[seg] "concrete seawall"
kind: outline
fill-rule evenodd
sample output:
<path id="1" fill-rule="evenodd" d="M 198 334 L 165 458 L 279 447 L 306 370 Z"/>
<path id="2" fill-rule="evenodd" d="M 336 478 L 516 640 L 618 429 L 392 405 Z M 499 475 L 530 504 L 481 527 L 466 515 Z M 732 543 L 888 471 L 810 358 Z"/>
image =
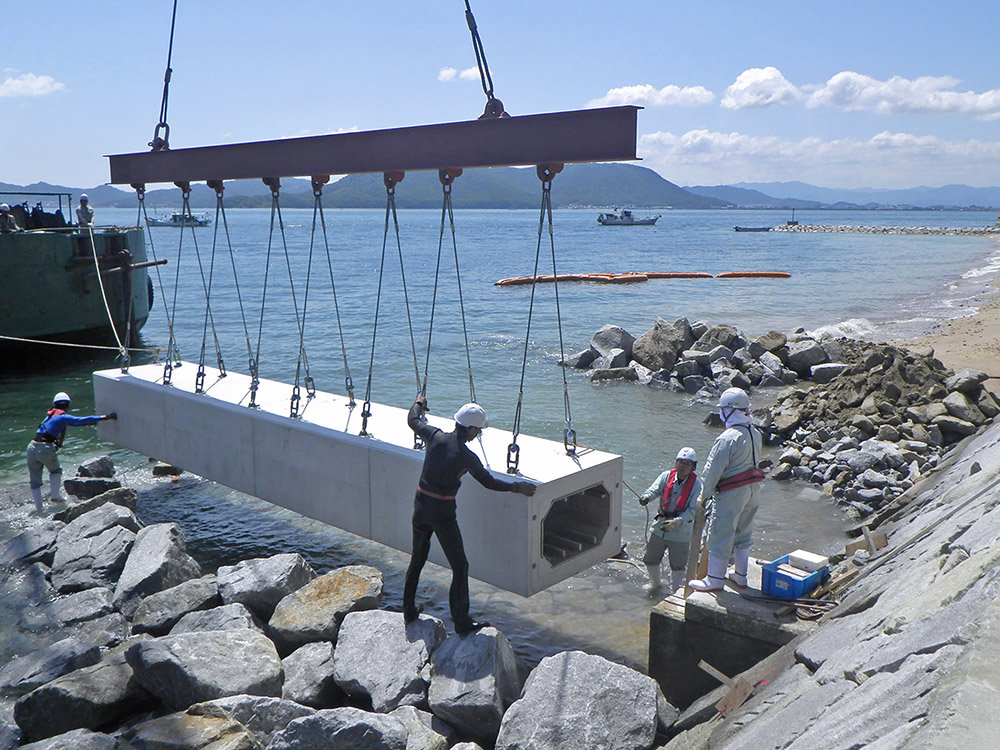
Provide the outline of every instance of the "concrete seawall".
<path id="1" fill-rule="evenodd" d="M 730 689 L 724 686 L 695 702 L 674 725 L 675 736 L 663 748 L 733 748 L 900 747 L 995 747 L 996 706 L 1000 704 L 1000 543 L 1000 425 L 999 421 L 956 447 L 941 469 L 899 499 L 905 506 L 896 518 L 879 529 L 888 533 L 889 544 L 870 559 L 847 589 L 840 605 L 823 617 L 816 629 L 799 635 L 742 676 L 756 687 L 745 704 L 723 718 L 714 707 Z"/>

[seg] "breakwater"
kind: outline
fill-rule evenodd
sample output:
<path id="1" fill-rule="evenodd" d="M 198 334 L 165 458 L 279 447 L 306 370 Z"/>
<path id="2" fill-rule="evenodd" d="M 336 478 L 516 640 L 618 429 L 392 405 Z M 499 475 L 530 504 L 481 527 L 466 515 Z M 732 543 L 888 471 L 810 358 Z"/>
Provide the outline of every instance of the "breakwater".
<path id="1" fill-rule="evenodd" d="M 980 227 L 946 227 L 924 226 L 893 226 L 841 224 L 837 225 L 801 224 L 797 225 L 781 225 L 773 227 L 770 231 L 787 232 L 828 233 L 849 233 L 879 235 L 937 235 L 960 236 L 989 236 L 1000 235 L 1000 224 L 992 226 Z"/>

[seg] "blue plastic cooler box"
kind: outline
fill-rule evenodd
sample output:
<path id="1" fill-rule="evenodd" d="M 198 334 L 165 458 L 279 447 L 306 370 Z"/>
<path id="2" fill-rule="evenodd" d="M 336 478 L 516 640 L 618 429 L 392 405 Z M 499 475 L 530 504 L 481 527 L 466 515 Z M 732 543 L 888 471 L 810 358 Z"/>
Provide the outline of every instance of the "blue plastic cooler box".
<path id="1" fill-rule="evenodd" d="M 788 564 L 790 555 L 785 555 L 762 566 L 762 590 L 764 594 L 782 599 L 795 599 L 802 598 L 818 586 L 829 574 L 829 565 L 825 566 L 811 573 L 804 579 L 797 579 L 776 570 L 780 565 Z"/>

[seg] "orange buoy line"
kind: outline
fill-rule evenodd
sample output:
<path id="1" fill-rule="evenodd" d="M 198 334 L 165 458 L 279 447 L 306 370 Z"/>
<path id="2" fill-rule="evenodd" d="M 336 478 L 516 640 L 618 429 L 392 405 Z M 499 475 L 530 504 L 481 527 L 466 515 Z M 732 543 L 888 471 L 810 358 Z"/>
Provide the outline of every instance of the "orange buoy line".
<path id="1" fill-rule="evenodd" d="M 725 272 L 717 274 L 715 278 L 790 278 L 791 274 L 787 272 L 775 271 L 747 271 L 743 272 Z"/>
<path id="2" fill-rule="evenodd" d="M 501 286 L 527 285 L 534 283 L 571 282 L 585 282 L 623 284 L 641 282 L 650 279 L 676 279 L 713 278 L 713 274 L 704 272 L 627 272 L 623 273 L 578 273 L 551 275 L 513 277 L 498 280 L 494 285 Z M 790 273 L 774 271 L 747 271 L 745 272 L 726 272 L 718 274 L 714 278 L 790 278 Z"/>

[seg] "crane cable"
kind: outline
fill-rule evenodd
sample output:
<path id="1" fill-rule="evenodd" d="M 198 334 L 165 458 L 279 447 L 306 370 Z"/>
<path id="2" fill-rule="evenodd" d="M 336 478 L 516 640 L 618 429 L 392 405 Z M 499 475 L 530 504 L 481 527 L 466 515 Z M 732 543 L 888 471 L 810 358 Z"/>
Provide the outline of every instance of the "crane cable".
<path id="1" fill-rule="evenodd" d="M 167 122 L 167 113 L 169 86 L 172 74 L 171 62 L 177 6 L 177 0 L 174 0 L 173 5 L 166 67 L 164 77 L 164 82 L 159 120 L 155 128 L 153 138 L 148 144 L 153 152 L 164 150 L 169 150 L 169 126 Z M 159 136 L 162 128 L 163 136 Z"/>
<path id="2" fill-rule="evenodd" d="M 239 280 L 239 275 L 236 268 L 235 255 L 232 245 L 224 203 L 224 184 L 222 180 L 209 180 L 207 184 L 216 193 L 216 203 L 214 233 L 213 243 L 215 243 L 219 231 L 220 221 L 224 231 L 233 275 L 233 280 L 244 332 L 247 351 L 248 363 L 250 372 L 256 372 L 256 362 L 253 351 Z"/>
<path id="3" fill-rule="evenodd" d="M 329 174 L 311 177 L 314 196 L 314 206 L 312 226 L 312 237 L 315 236 L 317 216 L 321 225 L 323 238 L 337 324 L 345 375 L 345 387 L 349 400 L 348 408 L 353 408 L 356 404 L 354 394 L 354 388 L 347 357 L 347 353 L 337 294 L 327 230 L 322 202 L 322 195 L 323 185 L 329 181 Z M 312 241 L 311 237 L 310 255 L 312 251 Z"/>
<path id="4" fill-rule="evenodd" d="M 395 200 L 395 186 L 406 176 L 402 171 L 384 172 L 383 179 L 387 195 L 384 225 L 384 229 L 372 335 L 372 340 L 364 404 L 362 410 L 362 423 L 360 435 L 371 436 L 368 427 L 368 419 L 371 415 L 371 394 L 374 366 L 375 349 L 384 275 L 387 243 L 389 231 L 389 222 L 391 217 L 395 232 L 395 237 L 402 281 L 402 287 L 411 344 L 413 363 L 417 391 L 419 395 L 421 384 L 409 300 L 407 289 Z"/>
<path id="5" fill-rule="evenodd" d="M 556 174 L 562 170 L 563 165 L 558 163 L 550 163 L 537 166 L 536 171 L 542 183 L 542 195 L 533 276 L 523 351 L 519 389 L 512 430 L 512 442 L 508 445 L 507 460 L 507 474 L 518 474 L 520 450 L 517 440 L 519 434 L 524 393 L 524 385 L 533 312 L 541 253 L 543 231 L 547 224 L 550 243 L 558 329 L 560 344 L 560 361 L 564 361 L 564 356 L 561 313 L 559 304 L 552 210 L 551 203 L 551 185 Z M 565 424 L 563 443 L 568 455 L 575 456 L 577 447 L 576 434 L 572 427 L 567 375 L 562 367 Z"/>
<path id="6" fill-rule="evenodd" d="M 165 359 L 164 384 L 169 384 L 173 365 L 171 360 L 172 354 L 176 353 L 178 365 L 180 358 L 175 338 L 174 323 L 174 315 L 168 304 L 159 263 L 157 262 L 154 266 L 161 298 L 168 327 L 168 342 Z M 149 217 L 146 209 L 145 198 L 145 186 L 141 184 L 133 184 L 132 187 L 136 190 L 140 216 L 146 228 L 146 233 L 149 239 L 150 249 L 154 262 L 158 261 Z M 178 254 L 178 266 L 181 258 Z"/>
<path id="7" fill-rule="evenodd" d="M 509 117 L 505 110 L 502 102 L 494 96 L 494 91 L 492 79 L 486 58 L 485 51 L 469 1 L 465 0 L 465 13 L 466 19 L 471 35 L 478 68 L 484 93 L 488 99 L 483 113 L 479 119 L 494 119 L 502 117 Z"/>

